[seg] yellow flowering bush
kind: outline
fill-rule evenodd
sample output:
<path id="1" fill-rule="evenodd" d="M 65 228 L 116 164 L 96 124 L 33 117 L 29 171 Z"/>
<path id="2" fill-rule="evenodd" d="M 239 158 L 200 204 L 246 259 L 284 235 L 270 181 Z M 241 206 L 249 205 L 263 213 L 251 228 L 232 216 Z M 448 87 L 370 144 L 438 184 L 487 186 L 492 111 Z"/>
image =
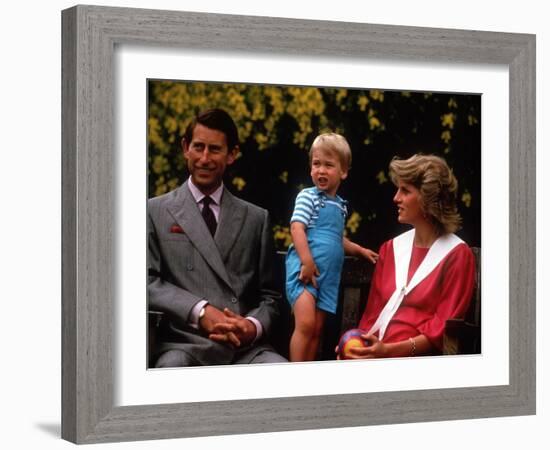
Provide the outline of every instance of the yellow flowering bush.
<path id="1" fill-rule="evenodd" d="M 186 178 L 185 161 L 182 155 L 181 140 L 187 126 L 198 112 L 211 108 L 223 108 L 232 116 L 238 128 L 241 151 L 236 162 L 227 168 L 226 186 L 243 198 L 269 210 L 273 226 L 273 236 L 276 249 L 285 250 L 291 242 L 289 221 L 295 198 L 300 189 L 311 185 L 308 151 L 312 141 L 318 133 L 332 131 L 344 135 L 350 144 L 353 156 L 352 169 L 341 187 L 343 197 L 349 201 L 351 213 L 346 222 L 346 235 L 364 245 L 375 247 L 394 233 L 397 227 L 392 202 L 394 187 L 387 175 L 389 161 L 395 156 L 406 157 L 416 152 L 435 153 L 445 157 L 459 178 L 461 211 L 466 221 L 479 221 L 480 211 L 480 133 L 481 105 L 480 96 L 372 89 L 329 88 L 305 86 L 283 86 L 236 83 L 221 83 L 150 80 L 148 86 L 147 144 L 148 197 L 161 195 L 178 187 Z"/>

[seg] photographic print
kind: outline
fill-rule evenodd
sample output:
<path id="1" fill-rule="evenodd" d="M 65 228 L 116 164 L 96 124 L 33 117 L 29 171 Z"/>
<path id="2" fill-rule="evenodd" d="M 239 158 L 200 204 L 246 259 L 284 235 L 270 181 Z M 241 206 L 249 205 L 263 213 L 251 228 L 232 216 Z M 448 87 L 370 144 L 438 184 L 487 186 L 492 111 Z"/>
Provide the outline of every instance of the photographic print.
<path id="1" fill-rule="evenodd" d="M 151 79 L 147 81 L 148 266 L 149 326 L 148 368 L 241 363 L 328 360 L 354 358 L 480 353 L 481 163 L 481 94 L 466 93 L 270 85 Z M 411 258 L 419 259 L 406 280 L 410 288 L 393 314 L 382 323 L 384 307 L 396 289 L 393 239 L 412 229 L 426 229 L 433 229 L 433 241 L 415 243 Z M 458 241 L 422 275 L 416 290 L 412 278 L 436 238 L 454 235 Z M 317 273 L 304 282 L 303 262 L 292 227 L 303 228 Z M 221 179 L 224 185 L 213 207 L 214 227 L 211 233 L 200 197 Z M 235 327 L 202 325 L 205 304 L 225 314 Z M 406 188 L 411 186 L 424 196 L 420 222 L 408 208 Z M 249 216 L 265 210 L 270 215 L 261 232 L 247 231 Z M 354 347 L 375 348 L 366 336 L 369 331 L 389 346 L 370 353 L 350 349 Z M 227 314 L 252 319 L 252 339 L 247 339 L 242 322 Z M 223 213 L 223 197 L 239 199 L 228 208 L 233 215 Z M 325 164 L 338 166 L 333 182 Z M 283 358 L 263 361 L 261 356 L 271 352 Z M 234 212 L 245 202 L 244 213 Z M 194 196 L 186 189 L 191 182 Z"/>

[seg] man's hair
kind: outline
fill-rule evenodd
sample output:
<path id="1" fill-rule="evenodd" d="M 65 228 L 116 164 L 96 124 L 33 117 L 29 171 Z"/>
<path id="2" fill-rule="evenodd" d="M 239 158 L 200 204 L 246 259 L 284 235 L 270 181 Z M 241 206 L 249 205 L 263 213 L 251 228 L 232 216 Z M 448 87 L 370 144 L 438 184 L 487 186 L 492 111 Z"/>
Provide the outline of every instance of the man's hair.
<path id="1" fill-rule="evenodd" d="M 335 133 L 323 133 L 316 137 L 311 146 L 309 153 L 309 160 L 311 165 L 313 150 L 315 149 L 319 149 L 335 153 L 339 158 L 342 169 L 346 171 L 350 169 L 352 156 L 350 147 L 346 139 L 342 135 Z"/>
<path id="2" fill-rule="evenodd" d="M 461 218 L 457 210 L 456 201 L 458 190 L 458 183 L 452 171 L 443 158 L 433 155 L 416 154 L 404 161 L 394 156 L 389 166 L 389 174 L 395 186 L 400 181 L 413 185 L 420 191 L 422 210 L 427 217 L 431 219 L 436 226 L 440 234 L 452 233 L 460 228 Z"/>
<path id="3" fill-rule="evenodd" d="M 187 127 L 183 136 L 183 138 L 188 146 L 193 139 L 193 132 L 197 124 L 200 124 L 211 129 L 220 131 L 225 134 L 228 148 L 229 151 L 239 145 L 238 130 L 232 118 L 224 109 L 214 108 L 199 113 L 190 123 Z"/>

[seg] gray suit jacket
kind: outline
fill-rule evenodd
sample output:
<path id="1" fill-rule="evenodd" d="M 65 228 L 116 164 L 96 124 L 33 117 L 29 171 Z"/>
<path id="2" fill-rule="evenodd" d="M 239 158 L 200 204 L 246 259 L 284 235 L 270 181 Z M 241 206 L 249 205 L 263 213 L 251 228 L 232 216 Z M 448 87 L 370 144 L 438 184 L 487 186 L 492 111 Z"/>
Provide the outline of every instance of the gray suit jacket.
<path id="1" fill-rule="evenodd" d="M 198 330 L 188 325 L 188 319 L 193 306 L 203 298 L 221 310 L 226 307 L 243 316 L 252 316 L 262 324 L 264 337 L 247 349 L 239 350 L 240 356 L 246 362 L 264 349 L 271 348 L 266 341 L 279 314 L 280 296 L 274 288 L 272 278 L 272 240 L 267 211 L 235 197 L 225 188 L 222 196 L 217 230 L 214 239 L 210 234 L 186 182 L 179 188 L 169 193 L 149 200 L 148 205 L 148 293 L 149 309 L 164 312 L 169 320 L 168 331 L 160 345 L 160 353 L 172 349 L 183 350 L 201 365 L 231 363 L 236 351 L 228 345 L 214 342 Z"/>

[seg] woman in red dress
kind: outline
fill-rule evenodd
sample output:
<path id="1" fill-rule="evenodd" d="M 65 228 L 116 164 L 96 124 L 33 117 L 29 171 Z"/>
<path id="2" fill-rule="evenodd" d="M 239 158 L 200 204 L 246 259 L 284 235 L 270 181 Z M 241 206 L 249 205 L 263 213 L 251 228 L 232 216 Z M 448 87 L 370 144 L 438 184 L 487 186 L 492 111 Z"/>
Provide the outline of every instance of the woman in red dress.
<path id="1" fill-rule="evenodd" d="M 412 225 L 413 229 L 381 245 L 367 304 L 358 327 L 366 332 L 361 336 L 368 341 L 367 347 L 352 347 L 345 358 L 358 359 L 389 357 L 401 357 L 441 353 L 444 328 L 447 319 L 463 317 L 467 310 L 473 292 L 475 276 L 475 260 L 469 246 L 453 234 L 459 227 L 461 220 L 456 207 L 457 181 L 444 159 L 432 155 L 415 155 L 406 160 L 393 159 L 390 165 L 390 176 L 397 189 L 393 200 L 397 207 L 398 222 Z"/>

